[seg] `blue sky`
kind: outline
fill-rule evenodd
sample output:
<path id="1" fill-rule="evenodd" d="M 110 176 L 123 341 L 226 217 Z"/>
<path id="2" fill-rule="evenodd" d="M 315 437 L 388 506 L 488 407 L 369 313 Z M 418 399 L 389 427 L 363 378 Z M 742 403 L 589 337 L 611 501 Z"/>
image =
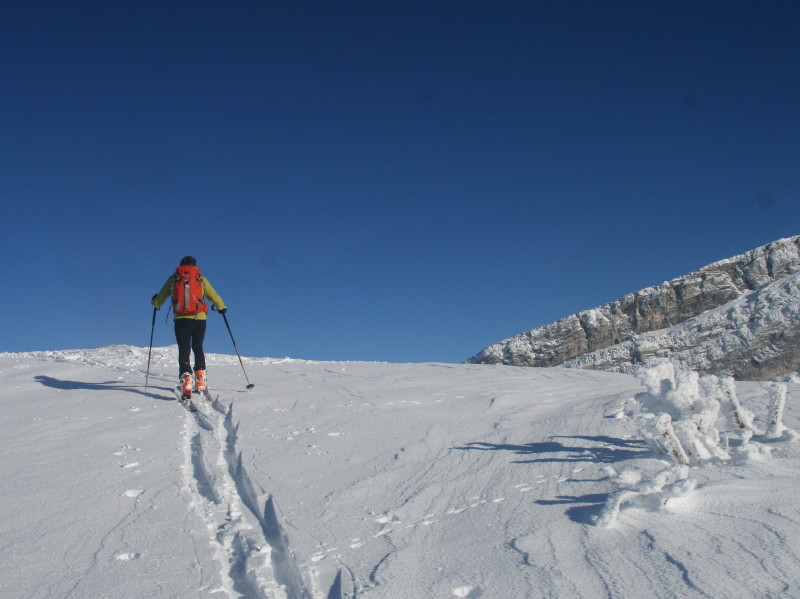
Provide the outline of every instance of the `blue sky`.
<path id="1" fill-rule="evenodd" d="M 147 346 L 152 313 L 149 300 L 184 255 L 191 253 L 229 306 L 229 320 L 244 355 L 331 360 L 462 361 L 493 342 L 800 231 L 800 2 L 480 2 L 474 1 L 214 2 L 41 2 L 33 0 L 0 7 L 0 195 L 4 207 L 0 351 L 84 348 L 120 343 Z M 206 351 L 233 353 L 222 319 L 212 314 Z M 161 311 L 156 331 L 156 346 L 175 342 Z"/>

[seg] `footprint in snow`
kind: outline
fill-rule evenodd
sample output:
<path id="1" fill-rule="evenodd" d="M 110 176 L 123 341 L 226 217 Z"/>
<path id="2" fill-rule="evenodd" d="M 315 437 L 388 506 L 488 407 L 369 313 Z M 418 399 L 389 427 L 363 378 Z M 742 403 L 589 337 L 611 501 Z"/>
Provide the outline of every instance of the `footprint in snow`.
<path id="1" fill-rule="evenodd" d="M 376 538 L 392 533 L 394 529 L 392 525 L 400 523 L 400 519 L 395 516 L 387 513 L 375 518 L 375 522 L 382 525 L 382 529 L 372 536 Z"/>
<path id="2" fill-rule="evenodd" d="M 459 597 L 465 599 L 476 599 L 483 594 L 479 588 L 466 585 L 463 586 L 455 587 L 452 592 L 454 596 Z"/>
<path id="3" fill-rule="evenodd" d="M 125 491 L 122 495 L 126 497 L 132 498 L 136 498 L 143 494 L 145 490 L 139 489 L 132 489 L 134 490 L 129 490 Z"/>
<path id="4" fill-rule="evenodd" d="M 137 452 L 141 450 L 136 447 L 129 445 L 123 445 L 121 449 L 113 453 L 112 455 L 119 457 L 127 455 L 127 452 L 132 451 Z"/>
<path id="5" fill-rule="evenodd" d="M 140 558 L 141 554 L 137 552 L 131 553 L 121 553 L 115 556 L 115 559 L 119 561 L 132 561 Z"/>
<path id="6" fill-rule="evenodd" d="M 396 516 L 389 513 L 385 513 L 374 519 L 378 524 L 400 523 L 400 519 Z"/>

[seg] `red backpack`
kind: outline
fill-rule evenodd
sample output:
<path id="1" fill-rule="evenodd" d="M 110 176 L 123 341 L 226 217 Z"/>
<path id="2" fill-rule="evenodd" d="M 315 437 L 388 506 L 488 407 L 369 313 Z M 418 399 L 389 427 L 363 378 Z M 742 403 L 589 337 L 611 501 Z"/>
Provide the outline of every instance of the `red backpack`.
<path id="1" fill-rule="evenodd" d="M 176 315 L 195 315 L 202 312 L 208 313 L 208 308 L 204 298 L 202 283 L 202 279 L 198 266 L 185 265 L 177 268 L 174 276 L 173 297 L 173 310 Z"/>

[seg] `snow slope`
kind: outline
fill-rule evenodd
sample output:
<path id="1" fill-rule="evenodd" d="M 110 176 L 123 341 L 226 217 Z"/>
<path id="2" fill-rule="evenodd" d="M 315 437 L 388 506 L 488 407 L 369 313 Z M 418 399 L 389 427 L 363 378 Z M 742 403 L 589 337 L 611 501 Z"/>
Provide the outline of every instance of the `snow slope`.
<path id="1" fill-rule="evenodd" d="M 148 392 L 144 390 L 147 349 L 115 346 L 93 350 L 0 354 L 2 397 L 2 516 L 0 520 L 0 598 L 246 598 L 475 599 L 634 597 L 649 589 L 648 597 L 799 597 L 800 547 L 800 446 L 792 433 L 750 445 L 759 449 L 728 460 L 712 460 L 690 468 L 695 489 L 672 499 L 667 493 L 647 494 L 655 475 L 672 466 L 646 444 L 634 418 L 626 417 L 642 385 L 631 375 L 581 370 L 445 364 L 322 363 L 250 358 L 244 362 L 256 390 L 248 393 L 236 356 L 209 355 L 209 379 L 220 401 L 202 403 L 197 415 L 184 410 L 173 398 L 175 347 L 155 349 Z M 768 397 L 764 383 L 736 383 L 740 400 L 756 415 L 756 425 L 764 429 Z M 794 398 L 800 396 L 800 386 L 790 384 L 785 426 L 800 429 Z M 635 496 L 601 527 L 613 499 L 627 489 Z"/>

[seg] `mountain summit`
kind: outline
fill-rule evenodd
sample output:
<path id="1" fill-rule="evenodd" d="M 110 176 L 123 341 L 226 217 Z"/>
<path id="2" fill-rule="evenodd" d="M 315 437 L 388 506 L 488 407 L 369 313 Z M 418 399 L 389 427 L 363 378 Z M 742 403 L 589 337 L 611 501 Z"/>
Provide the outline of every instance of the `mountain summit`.
<path id="1" fill-rule="evenodd" d="M 489 346 L 466 362 L 540 367 L 563 366 L 630 373 L 638 366 L 659 358 L 670 357 L 701 373 L 728 375 L 741 379 L 762 380 L 800 370 L 800 235 L 778 240 L 740 255 L 708 265 L 695 272 L 625 296 L 619 300 L 569 316 L 551 324 L 522 333 Z"/>

